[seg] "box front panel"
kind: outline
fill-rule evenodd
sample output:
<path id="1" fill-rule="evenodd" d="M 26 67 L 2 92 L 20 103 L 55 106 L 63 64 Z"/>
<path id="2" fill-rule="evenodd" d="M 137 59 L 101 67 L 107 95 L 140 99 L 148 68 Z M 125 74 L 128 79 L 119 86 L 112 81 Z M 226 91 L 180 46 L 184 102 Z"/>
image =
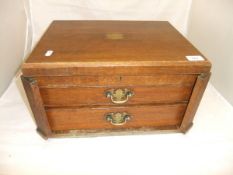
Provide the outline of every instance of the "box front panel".
<path id="1" fill-rule="evenodd" d="M 121 99 L 128 98 L 123 103 L 129 105 L 170 103 L 182 102 L 186 102 L 189 100 L 196 77 L 195 75 L 163 75 L 147 76 L 94 76 L 56 77 L 37 77 L 38 84 L 40 88 L 40 92 L 45 106 L 55 107 L 58 106 L 81 106 L 104 105 L 115 105 L 121 103 L 120 97 Z M 127 91 L 132 94 L 127 96 L 125 91 Z"/>
<path id="2" fill-rule="evenodd" d="M 175 105 L 149 106 L 115 107 L 84 108 L 48 108 L 46 111 L 50 125 L 53 131 L 74 130 L 97 130 L 110 129 L 114 130 L 119 129 L 150 128 L 162 126 L 176 126 L 177 128 L 180 126 L 187 104 L 177 104 Z"/>

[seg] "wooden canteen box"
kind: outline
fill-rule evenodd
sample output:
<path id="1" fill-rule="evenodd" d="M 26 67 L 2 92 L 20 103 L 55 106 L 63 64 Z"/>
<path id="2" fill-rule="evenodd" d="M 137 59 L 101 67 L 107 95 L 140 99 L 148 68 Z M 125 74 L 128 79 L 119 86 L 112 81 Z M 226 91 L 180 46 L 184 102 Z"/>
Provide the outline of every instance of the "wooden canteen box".
<path id="1" fill-rule="evenodd" d="M 201 53 L 174 28 L 168 22 L 162 21 L 54 21 L 47 30 L 29 57 L 22 66 L 22 80 L 37 126 L 37 131 L 45 138 L 64 136 L 78 136 L 108 134 L 135 133 L 148 132 L 156 130 L 164 130 L 186 132 L 192 124 L 193 119 L 209 79 L 211 64 Z"/>

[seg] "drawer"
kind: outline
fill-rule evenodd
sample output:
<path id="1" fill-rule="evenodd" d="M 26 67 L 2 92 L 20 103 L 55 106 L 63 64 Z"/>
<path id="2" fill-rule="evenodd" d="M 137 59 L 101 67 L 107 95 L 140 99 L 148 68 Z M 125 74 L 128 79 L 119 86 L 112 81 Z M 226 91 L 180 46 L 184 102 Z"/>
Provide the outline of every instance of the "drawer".
<path id="1" fill-rule="evenodd" d="M 145 87 L 141 86 L 135 87 L 123 87 L 125 88 L 117 87 L 79 87 L 57 88 L 40 88 L 40 92 L 45 106 L 75 106 L 104 105 L 127 104 L 131 105 L 132 104 L 144 104 L 165 103 L 184 102 L 188 101 L 191 95 L 193 85 L 188 85 L 184 86 L 180 85 L 176 85 L 172 86 L 170 85 L 168 86 L 149 86 Z"/>
<path id="2" fill-rule="evenodd" d="M 179 127 L 183 118 L 184 113 L 187 105 L 185 104 L 176 104 L 172 105 L 167 105 L 149 106 L 151 105 L 144 106 L 118 107 L 85 108 L 47 108 L 46 112 L 50 126 L 53 131 L 78 130 L 85 130 L 120 129 L 128 129 L 161 127 L 166 126 L 174 126 Z"/>
<path id="3" fill-rule="evenodd" d="M 49 76 L 36 77 L 37 83 L 40 87 L 46 88 L 46 87 L 50 88 L 55 87 L 72 87 L 76 86 L 87 87 L 94 87 L 105 86 L 103 87 L 110 86 L 155 86 L 176 85 L 193 85 L 196 80 L 197 75 L 191 75 L 193 74 L 188 75 L 182 74 L 155 74 L 157 75 L 149 76 L 150 75 L 144 76 L 139 75 L 137 76 L 122 76 L 118 75 L 110 76 L 53 76 L 47 77 Z"/>

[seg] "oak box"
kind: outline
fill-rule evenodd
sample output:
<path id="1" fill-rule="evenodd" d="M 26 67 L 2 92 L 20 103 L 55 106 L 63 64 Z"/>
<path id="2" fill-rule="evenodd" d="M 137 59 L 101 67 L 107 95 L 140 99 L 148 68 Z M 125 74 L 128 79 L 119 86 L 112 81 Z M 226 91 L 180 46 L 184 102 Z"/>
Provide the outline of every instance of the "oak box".
<path id="1" fill-rule="evenodd" d="M 40 134 L 46 138 L 61 136 L 77 136 L 91 134 L 110 134 L 131 133 L 158 130 L 171 130 L 185 133 L 191 125 L 196 111 L 210 76 L 211 63 L 173 27 L 168 22 L 144 21 L 54 21 L 45 33 L 29 57 L 22 66 L 22 80 Z"/>

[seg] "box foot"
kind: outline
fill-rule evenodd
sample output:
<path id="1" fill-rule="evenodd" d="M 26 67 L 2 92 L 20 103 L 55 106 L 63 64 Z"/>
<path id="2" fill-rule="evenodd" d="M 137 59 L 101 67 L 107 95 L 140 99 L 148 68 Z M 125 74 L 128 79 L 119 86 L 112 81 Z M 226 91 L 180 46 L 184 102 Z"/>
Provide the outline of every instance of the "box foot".
<path id="1" fill-rule="evenodd" d="M 36 130 L 39 135 L 44 139 L 47 140 L 48 138 L 38 127 Z"/>
<path id="2" fill-rule="evenodd" d="M 180 128 L 180 132 L 183 132 L 181 133 L 185 134 L 190 130 L 193 125 L 193 122 L 188 125 L 184 127 L 182 127 Z"/>

